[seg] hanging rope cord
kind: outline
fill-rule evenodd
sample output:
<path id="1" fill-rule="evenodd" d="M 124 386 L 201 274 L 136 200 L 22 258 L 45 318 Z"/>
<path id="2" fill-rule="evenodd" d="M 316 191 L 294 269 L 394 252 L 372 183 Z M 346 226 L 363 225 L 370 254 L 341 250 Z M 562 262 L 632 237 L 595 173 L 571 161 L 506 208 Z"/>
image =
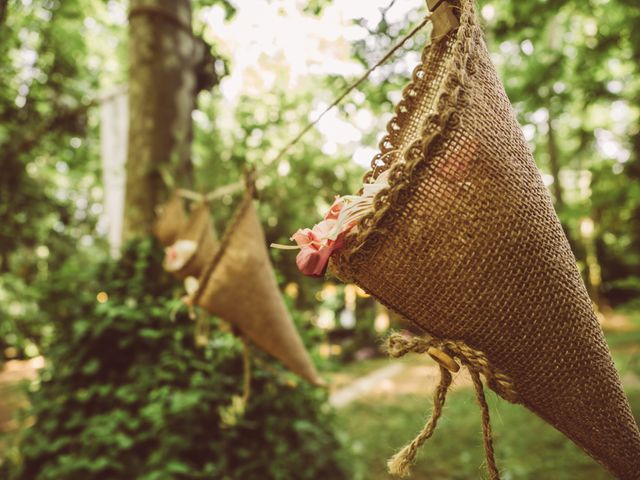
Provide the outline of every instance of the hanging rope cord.
<path id="1" fill-rule="evenodd" d="M 481 413 L 484 447 L 487 470 L 491 480 L 499 480 L 500 476 L 495 459 L 489 409 L 484 392 L 481 374 L 485 377 L 486 383 L 503 398 L 513 403 L 518 401 L 517 394 L 510 378 L 492 367 L 484 354 L 467 346 L 465 342 L 418 337 L 409 338 L 397 333 L 389 336 L 386 343 L 386 349 L 390 356 L 398 358 L 412 352 L 421 354 L 426 352 L 440 364 L 440 381 L 434 393 L 432 413 L 426 424 L 416 437 L 388 461 L 388 468 L 391 474 L 402 477 L 408 476 L 418 450 L 433 434 L 443 409 L 447 394 L 452 382 L 452 372 L 457 372 L 460 367 L 451 357 L 457 358 L 470 374 Z"/>
<path id="2" fill-rule="evenodd" d="M 243 349 L 243 385 L 242 402 L 245 407 L 248 403 L 251 393 L 251 353 L 250 346 L 247 341 L 243 337 L 239 337 L 242 339 Z"/>
<path id="3" fill-rule="evenodd" d="M 459 366 L 449 354 L 458 359 L 467 369 L 470 375 L 481 412 L 483 439 L 487 469 L 490 480 L 499 480 L 500 476 L 495 459 L 489 409 L 485 395 L 481 375 L 485 377 L 487 384 L 504 398 L 512 402 L 517 402 L 517 395 L 509 377 L 492 369 L 485 355 L 461 342 L 416 337 L 408 339 L 398 334 L 392 334 L 387 340 L 387 350 L 391 357 L 401 357 L 410 352 L 421 353 L 428 353 L 439 363 L 440 381 L 434 393 L 432 415 L 416 437 L 387 462 L 390 474 L 402 477 L 407 477 L 419 449 L 433 434 L 441 417 L 447 394 L 453 381 L 452 372 L 458 372 Z M 319 122 L 324 116 L 367 79 L 371 73 L 383 64 L 430 22 L 434 12 L 446 0 L 439 0 L 421 22 L 410 31 L 377 62 L 347 88 L 313 120 L 306 124 L 293 139 L 280 149 L 271 162 L 261 169 L 255 169 L 251 175 L 253 179 L 273 166 Z M 178 194 L 188 199 L 199 201 L 210 201 L 246 188 L 253 188 L 253 181 L 244 180 L 226 185 L 204 195 L 193 191 L 182 189 L 177 190 Z M 250 396 L 251 366 L 250 350 L 247 343 L 243 341 L 243 390 L 242 401 L 245 406 Z M 434 357 L 433 349 L 440 354 Z"/>
<path id="4" fill-rule="evenodd" d="M 390 58 L 431 21 L 432 15 L 445 0 L 439 0 L 427 14 L 422 21 L 404 36 L 379 60 L 373 65 L 368 68 L 359 78 L 349 85 L 315 118 L 304 126 L 295 137 L 290 140 L 285 146 L 280 149 L 273 159 L 267 165 L 260 169 L 255 170 L 256 177 L 267 172 L 272 167 L 277 165 L 279 161 L 289 152 L 291 148 L 301 140 L 325 115 L 344 100 L 350 93 L 361 85 L 371 74 L 375 70 L 386 62 Z M 177 193 L 184 198 L 197 201 L 211 201 L 236 192 L 242 190 L 247 183 L 243 180 L 220 187 L 206 194 L 202 194 L 192 191 L 184 189 L 178 189 Z"/>

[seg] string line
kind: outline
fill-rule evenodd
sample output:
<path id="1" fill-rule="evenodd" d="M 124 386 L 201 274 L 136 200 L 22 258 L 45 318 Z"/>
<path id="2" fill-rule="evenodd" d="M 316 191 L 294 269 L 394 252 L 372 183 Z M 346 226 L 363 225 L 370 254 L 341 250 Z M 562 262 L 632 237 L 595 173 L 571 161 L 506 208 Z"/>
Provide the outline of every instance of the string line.
<path id="1" fill-rule="evenodd" d="M 430 22 L 433 14 L 436 10 L 445 0 L 439 0 L 434 6 L 432 10 L 425 16 L 423 20 L 404 36 L 379 60 L 375 64 L 371 66 L 356 80 L 352 83 L 328 106 L 315 118 L 304 126 L 296 136 L 280 149 L 274 158 L 265 166 L 261 169 L 256 170 L 257 174 L 265 173 L 269 167 L 275 166 L 282 157 L 297 143 L 331 110 L 335 107 L 354 90 L 362 84 L 370 75 L 375 70 L 383 64 L 399 50 L 403 47 L 406 42 L 413 37 Z M 232 194 L 242 189 L 246 183 L 242 181 L 238 181 L 218 188 L 204 195 L 199 193 L 183 189 L 178 190 L 178 194 L 187 199 L 210 201 L 219 198 L 223 196 Z"/>

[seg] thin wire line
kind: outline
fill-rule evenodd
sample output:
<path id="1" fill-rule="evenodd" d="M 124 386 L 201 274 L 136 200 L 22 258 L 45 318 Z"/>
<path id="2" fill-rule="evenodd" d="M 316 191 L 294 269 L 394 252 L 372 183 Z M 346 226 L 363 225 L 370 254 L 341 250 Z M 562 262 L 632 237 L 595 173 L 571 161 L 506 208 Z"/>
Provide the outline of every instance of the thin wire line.
<path id="1" fill-rule="evenodd" d="M 410 39 L 429 23 L 435 10 L 446 0 L 439 0 L 421 22 L 417 25 L 409 32 L 377 62 L 366 70 L 367 71 L 351 84 L 327 107 L 313 120 L 306 124 L 298 134 L 283 147 L 281 148 L 273 159 L 260 169 L 256 169 L 256 175 L 264 173 L 271 167 L 276 165 L 281 158 L 332 109 L 338 105 L 342 100 L 365 81 L 373 71 L 383 64 L 399 50 Z M 182 189 L 177 192 L 185 198 L 193 198 L 196 196 L 206 201 L 210 201 L 226 195 L 232 194 L 246 186 L 244 181 L 240 181 L 223 186 L 204 195 Z"/>
<path id="2" fill-rule="evenodd" d="M 282 148 L 270 164 L 274 164 L 284 156 L 288 151 L 295 144 L 332 109 L 336 106 L 349 94 L 366 80 L 372 72 L 388 60 L 396 52 L 411 38 L 427 24 L 432 17 L 430 12 L 423 20 L 406 35 L 390 50 L 377 62 L 372 66 L 360 77 L 353 83 L 349 86 L 327 107 L 312 121 L 307 124 L 289 143 Z M 440 3 L 445 0 L 440 0 Z"/>

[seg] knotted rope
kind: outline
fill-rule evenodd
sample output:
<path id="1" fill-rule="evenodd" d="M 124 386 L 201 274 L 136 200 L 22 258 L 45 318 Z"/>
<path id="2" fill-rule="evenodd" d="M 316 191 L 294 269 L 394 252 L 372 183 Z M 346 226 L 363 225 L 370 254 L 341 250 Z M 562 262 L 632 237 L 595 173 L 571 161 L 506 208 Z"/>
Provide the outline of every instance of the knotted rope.
<path id="1" fill-rule="evenodd" d="M 389 472 L 393 475 L 404 477 L 410 475 L 410 469 L 418 450 L 424 443 L 427 439 L 431 437 L 435 430 L 437 422 L 441 415 L 446 398 L 447 393 L 452 381 L 452 375 L 446 368 L 440 365 L 440 382 L 434 393 L 433 400 L 434 404 L 431 416 L 419 434 L 407 445 L 390 459 L 387 464 Z"/>
<path id="2" fill-rule="evenodd" d="M 473 382 L 478 402 L 480 406 L 482 418 L 483 440 L 487 465 L 487 469 L 492 480 L 499 480 L 499 472 L 495 460 L 493 444 L 493 439 L 490 421 L 489 410 L 486 400 L 482 383 L 479 373 L 470 369 L 469 371 Z"/>
<path id="3" fill-rule="evenodd" d="M 235 426 L 242 419 L 245 414 L 251 393 L 251 352 L 249 343 L 245 339 L 241 337 L 243 348 L 243 388 L 242 395 L 232 395 L 230 404 L 224 407 L 219 407 L 219 413 L 222 427 L 227 428 Z"/>
<path id="4" fill-rule="evenodd" d="M 493 369 L 484 354 L 467 346 L 464 342 L 420 337 L 407 337 L 396 333 L 389 336 L 386 343 L 386 349 L 390 356 L 396 358 L 401 357 L 410 352 L 421 353 L 428 353 L 438 361 L 440 370 L 440 381 L 434 393 L 434 404 L 431 416 L 419 434 L 406 446 L 389 460 L 388 467 L 390 474 L 402 477 L 408 476 L 418 450 L 434 432 L 441 414 L 452 379 L 451 371 L 457 371 L 459 367 L 450 357 L 458 359 L 463 366 L 467 367 L 474 385 L 476 395 L 482 416 L 483 440 L 488 471 L 491 480 L 499 480 L 499 473 L 495 460 L 489 411 L 480 374 L 484 375 L 489 386 L 504 398 L 512 402 L 517 401 L 517 394 L 508 376 Z"/>
<path id="5" fill-rule="evenodd" d="M 261 168 L 258 173 L 263 174 L 270 168 L 277 166 L 279 162 L 289 151 L 297 143 L 330 111 L 344 100 L 349 94 L 363 83 L 373 72 L 387 61 L 425 26 L 431 22 L 434 13 L 446 0 L 438 0 L 421 21 L 406 34 L 375 63 L 368 68 L 360 77 L 351 83 L 326 107 L 312 120 L 306 123 L 292 139 L 276 153 L 275 157 Z M 185 189 L 179 189 L 177 193 L 185 199 L 211 201 L 221 197 L 235 193 L 244 187 L 244 182 L 238 181 L 218 188 L 210 192 L 204 194 Z M 173 186 L 173 180 L 164 178 L 169 172 L 164 172 L 163 176 L 166 185 Z"/>

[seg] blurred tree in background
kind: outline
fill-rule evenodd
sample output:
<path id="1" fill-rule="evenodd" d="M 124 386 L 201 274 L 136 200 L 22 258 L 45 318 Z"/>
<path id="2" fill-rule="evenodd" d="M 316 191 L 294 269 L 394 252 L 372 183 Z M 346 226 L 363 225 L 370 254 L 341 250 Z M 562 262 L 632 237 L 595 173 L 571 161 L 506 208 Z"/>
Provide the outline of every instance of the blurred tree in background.
<path id="1" fill-rule="evenodd" d="M 85 36 L 87 28 L 83 23 L 85 18 L 94 14 L 95 3 L 71 0 L 52 8 L 20 2 L 10 2 L 4 7 L 0 29 L 0 182 L 0 320 L 0 347 L 4 355 L 37 354 L 40 343 L 45 342 L 54 320 L 37 307 L 38 302 L 46 299 L 48 273 L 59 268 L 67 259 L 78 251 L 78 243 L 85 245 L 101 241 L 95 235 L 95 218 L 99 210 L 99 191 L 94 187 L 99 161 L 88 135 L 91 128 L 88 118 L 88 101 L 97 89 L 97 66 L 91 66 Z"/>
<path id="2" fill-rule="evenodd" d="M 640 38 L 637 27 L 640 21 L 640 7 L 630 0 L 576 2 L 558 0 L 542 4 L 531 2 L 482 2 L 481 12 L 486 21 L 494 50 L 499 50 L 495 57 L 500 66 L 508 93 L 516 107 L 528 138 L 532 142 L 537 160 L 554 197 L 556 208 L 584 272 L 584 277 L 593 299 L 603 308 L 637 299 L 640 292 L 640 186 L 637 181 L 640 170 L 640 119 L 639 110 Z"/>
<path id="3" fill-rule="evenodd" d="M 171 321 L 181 290 L 161 268 L 161 252 L 149 236 L 156 206 L 165 196 L 164 173 L 182 185 L 190 181 L 191 115 L 199 89 L 212 87 L 214 78 L 203 79 L 204 58 L 211 55 L 206 44 L 192 35 L 190 1 L 170 3 L 132 2 L 130 7 L 129 68 L 129 158 L 127 164 L 126 236 L 134 237 L 119 261 L 77 263 L 81 259 L 70 255 L 59 271 L 49 271 L 47 281 L 60 289 L 56 292 L 68 303 L 61 313 L 40 301 L 40 309 L 48 309 L 56 321 L 45 353 L 50 367 L 41 373 L 39 388 L 32 393 L 28 420 L 31 424 L 3 469 L 13 478 L 195 478 L 344 478 L 345 466 L 340 460 L 341 446 L 334 435 L 325 391 L 291 382 L 266 359 L 252 370 L 253 393 L 245 410 L 236 412 L 232 400 L 242 386 L 242 355 L 233 336 L 216 331 L 202 349 L 195 346 L 192 323 L 184 312 Z M 54 1 L 48 6 L 55 12 L 63 7 Z"/>

